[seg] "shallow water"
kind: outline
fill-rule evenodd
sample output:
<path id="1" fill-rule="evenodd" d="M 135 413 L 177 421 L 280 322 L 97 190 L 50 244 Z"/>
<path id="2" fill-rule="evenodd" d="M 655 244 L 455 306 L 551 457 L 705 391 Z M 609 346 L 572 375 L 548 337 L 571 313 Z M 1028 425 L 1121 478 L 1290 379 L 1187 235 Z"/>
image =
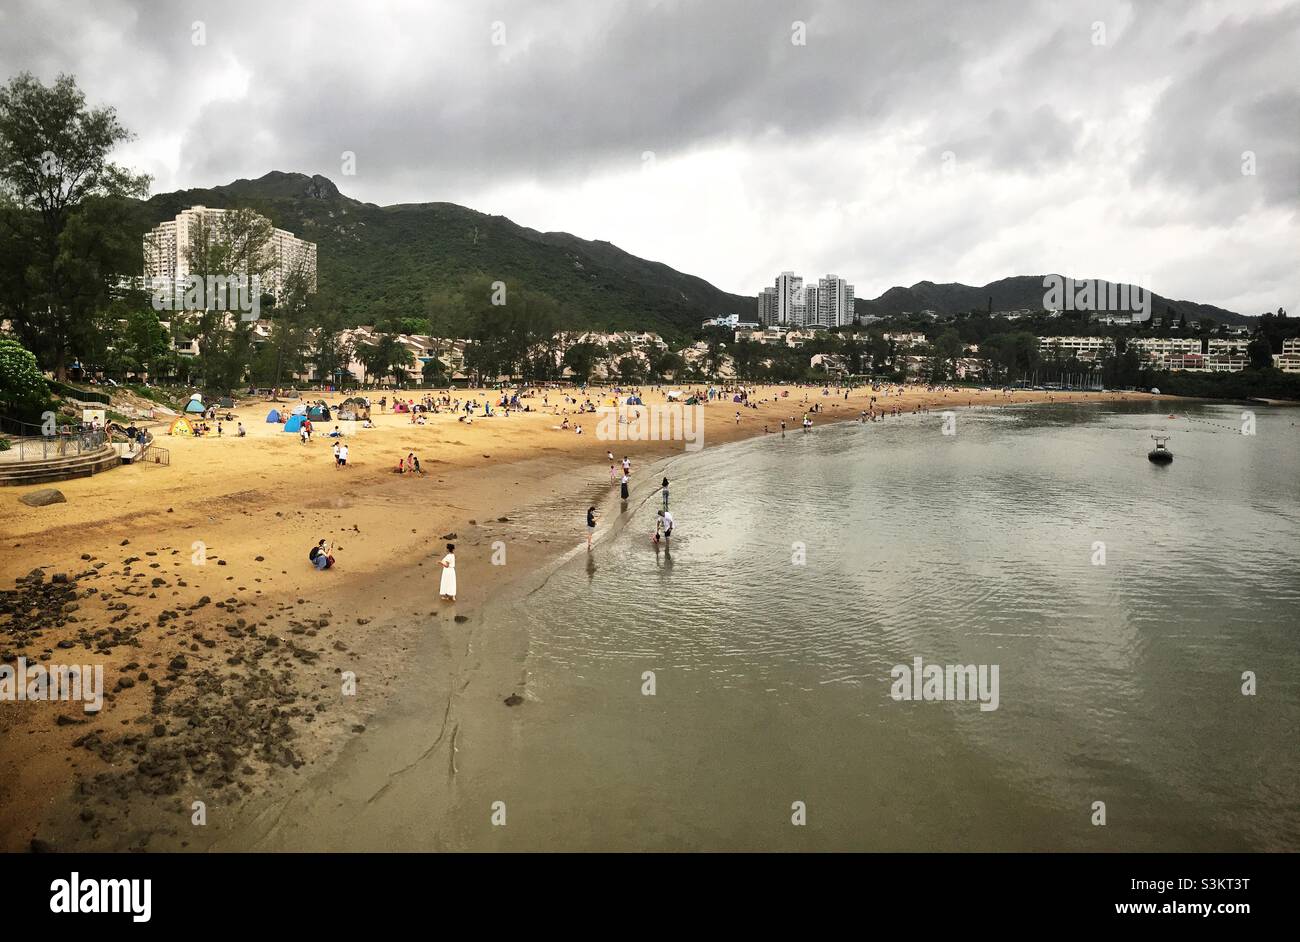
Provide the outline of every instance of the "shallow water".
<path id="1" fill-rule="evenodd" d="M 1177 420 L 1155 403 L 958 411 L 955 436 L 942 435 L 940 413 L 787 433 L 673 460 L 668 466 L 677 531 L 670 554 L 651 545 L 658 475 L 638 483 L 625 514 L 612 507 L 595 552 L 580 554 L 525 599 L 493 605 L 484 615 L 486 633 L 528 630 L 526 704 L 468 722 L 460 752 L 452 815 L 439 829 L 439 846 L 505 849 L 1143 849 L 1300 849 L 1299 761 L 1300 411 L 1259 407 L 1255 436 L 1240 435 L 1241 407 L 1180 404 Z M 924 663 L 998 666 L 998 709 L 972 701 L 894 701 L 890 669 Z M 1151 433 L 1169 429 L 1176 460 L 1167 468 L 1146 461 Z M 489 808 L 504 801 L 507 826 L 491 826 Z M 1242 695 L 1243 671 L 1257 675 L 1257 695 Z M 795 801 L 806 807 L 806 826 L 791 825 Z M 1094 825 L 1095 802 L 1105 802 L 1105 826 Z M 655 695 L 643 694 L 646 671 L 654 673 Z"/>

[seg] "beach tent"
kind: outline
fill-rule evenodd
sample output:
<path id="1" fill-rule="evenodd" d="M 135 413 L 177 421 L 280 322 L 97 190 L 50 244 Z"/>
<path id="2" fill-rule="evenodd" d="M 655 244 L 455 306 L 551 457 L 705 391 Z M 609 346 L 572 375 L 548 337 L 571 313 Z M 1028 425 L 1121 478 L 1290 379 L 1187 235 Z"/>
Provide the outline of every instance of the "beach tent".
<path id="1" fill-rule="evenodd" d="M 323 403 L 310 406 L 307 412 L 307 417 L 315 421 L 329 421 L 331 417 L 329 407 Z"/>
<path id="2" fill-rule="evenodd" d="M 205 408 L 201 400 L 197 399 L 192 399 L 186 404 L 184 412 L 191 414 L 203 413 Z"/>
<path id="3" fill-rule="evenodd" d="M 218 403 L 221 408 L 233 408 L 235 404 L 233 398 L 225 397 L 220 399 Z"/>
<path id="4" fill-rule="evenodd" d="M 629 396 L 626 401 L 626 405 L 643 405 L 641 398 L 637 396 Z"/>
<path id="5" fill-rule="evenodd" d="M 675 390 L 667 392 L 667 399 L 670 401 L 674 401 L 678 399 L 682 398 L 683 394 L 680 390 Z"/>
<path id="6" fill-rule="evenodd" d="M 278 410 L 272 408 L 268 413 L 266 417 L 266 423 L 280 423 L 282 420 L 281 416 Z"/>
<path id="7" fill-rule="evenodd" d="M 194 432 L 192 425 L 186 418 L 182 416 L 174 420 L 169 427 L 169 435 L 182 436 L 193 436 Z"/>
<path id="8" fill-rule="evenodd" d="M 295 414 L 285 423 L 284 430 L 286 432 L 295 433 L 299 432 L 306 416 L 299 414 Z"/>
<path id="9" fill-rule="evenodd" d="M 698 405 L 698 398 L 694 396 L 690 396 L 685 402 L 686 405 Z"/>
<path id="10" fill-rule="evenodd" d="M 305 416 L 307 413 L 307 407 L 305 403 L 300 403 L 292 407 L 291 414 L 297 416 Z"/>

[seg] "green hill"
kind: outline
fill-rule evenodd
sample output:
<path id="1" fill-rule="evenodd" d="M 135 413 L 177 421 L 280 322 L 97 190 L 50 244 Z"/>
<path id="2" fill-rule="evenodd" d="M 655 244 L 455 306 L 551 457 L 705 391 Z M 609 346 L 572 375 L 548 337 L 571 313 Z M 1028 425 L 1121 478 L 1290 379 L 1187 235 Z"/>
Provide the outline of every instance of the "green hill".
<path id="1" fill-rule="evenodd" d="M 893 287 L 875 299 L 856 299 L 855 310 L 858 315 L 883 315 L 931 310 L 941 314 L 952 314 L 975 310 L 985 310 L 991 302 L 993 311 L 1028 309 L 1037 310 L 1043 307 L 1045 275 L 1008 277 L 982 286 L 971 286 L 958 283 L 938 284 L 928 281 L 919 282 L 909 288 Z M 1192 321 L 1208 316 L 1219 323 L 1238 324 L 1251 323 L 1254 319 L 1228 310 L 1195 302 L 1173 300 L 1151 294 L 1152 313 L 1162 315 L 1171 308 L 1178 317 L 1184 314 Z"/>
<path id="2" fill-rule="evenodd" d="M 703 319 L 722 313 L 752 314 L 755 299 L 723 292 L 702 279 L 632 255 L 607 242 L 587 241 L 566 233 L 540 232 L 451 203 L 402 204 L 383 207 L 348 198 L 328 178 L 276 171 L 255 180 L 238 180 L 228 185 L 156 195 L 143 205 L 149 227 L 195 204 L 223 208 L 245 205 L 264 213 L 277 226 L 317 244 L 319 287 L 335 297 L 349 322 L 367 324 L 406 317 L 424 317 L 432 294 L 459 289 L 467 276 L 482 275 L 551 296 L 563 306 L 567 326 L 584 328 L 651 329 L 677 335 L 697 329 Z"/>

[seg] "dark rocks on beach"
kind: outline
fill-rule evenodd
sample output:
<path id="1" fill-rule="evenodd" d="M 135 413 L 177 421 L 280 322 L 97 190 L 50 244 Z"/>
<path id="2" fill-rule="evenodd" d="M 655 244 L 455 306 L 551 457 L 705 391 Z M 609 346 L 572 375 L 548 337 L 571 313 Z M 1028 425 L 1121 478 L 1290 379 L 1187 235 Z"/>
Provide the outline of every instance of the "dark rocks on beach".
<path id="1" fill-rule="evenodd" d="M 21 495 L 18 499 L 26 505 L 34 507 L 46 506 L 51 504 L 68 502 L 62 492 L 54 488 L 44 488 Z"/>
<path id="2" fill-rule="evenodd" d="M 469 620 L 468 616 L 459 614 L 454 617 L 454 621 L 459 624 L 460 623 L 464 623 Z"/>
<path id="3" fill-rule="evenodd" d="M 124 546 L 129 545 L 130 542 L 129 539 L 123 539 L 119 545 Z"/>
<path id="4" fill-rule="evenodd" d="M 513 693 L 504 699 L 505 706 L 512 707 L 520 705 L 525 701 L 522 697 L 516 693 Z"/>
<path id="5" fill-rule="evenodd" d="M 29 847 L 31 853 L 54 853 L 54 847 L 47 841 L 35 837 L 31 839 Z"/>
<path id="6" fill-rule="evenodd" d="M 447 534 L 443 534 L 440 538 L 444 540 L 454 540 L 458 536 L 456 532 L 452 532 Z"/>
<path id="7" fill-rule="evenodd" d="M 497 518 L 497 522 L 509 522 L 509 516 L 501 516 Z"/>

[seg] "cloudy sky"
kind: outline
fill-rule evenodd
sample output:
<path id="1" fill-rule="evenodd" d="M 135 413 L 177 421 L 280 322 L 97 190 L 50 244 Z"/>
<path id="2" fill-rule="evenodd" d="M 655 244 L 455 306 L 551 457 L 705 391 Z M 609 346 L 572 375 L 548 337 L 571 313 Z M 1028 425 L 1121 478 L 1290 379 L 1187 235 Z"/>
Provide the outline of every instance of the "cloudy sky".
<path id="1" fill-rule="evenodd" d="M 798 0 L 393 0 L 286 2 L 275 0 L 5 0 L 0 6 L 0 79 L 27 69 L 49 82 L 60 72 L 73 73 L 93 103 L 114 105 L 136 138 L 117 158 L 154 176 L 154 192 L 219 184 L 277 169 L 327 175 L 348 195 L 376 203 L 452 201 L 539 228 L 604 240 L 750 295 L 780 270 L 843 275 L 866 297 L 923 279 L 981 284 L 1007 275 L 1053 271 L 1143 283 L 1161 294 L 1254 313 L 1283 306 L 1300 315 L 1300 0 L 1069 2 Z"/>

